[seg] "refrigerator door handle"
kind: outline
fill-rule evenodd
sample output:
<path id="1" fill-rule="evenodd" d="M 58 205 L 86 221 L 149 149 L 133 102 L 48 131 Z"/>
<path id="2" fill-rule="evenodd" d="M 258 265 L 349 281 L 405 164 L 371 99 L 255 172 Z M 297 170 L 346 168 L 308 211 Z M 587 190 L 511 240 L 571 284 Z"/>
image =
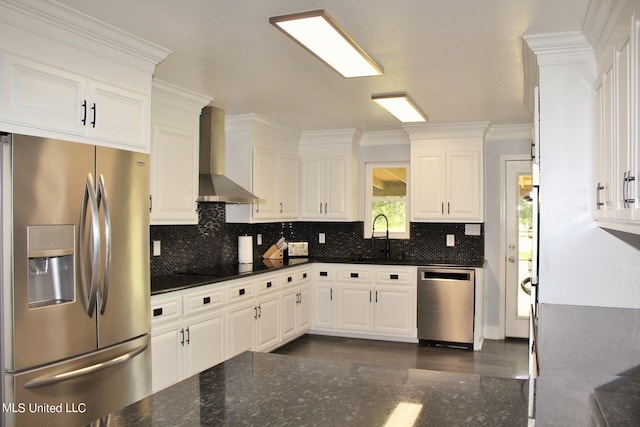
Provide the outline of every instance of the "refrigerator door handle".
<path id="1" fill-rule="evenodd" d="M 99 210 L 101 203 L 104 207 L 105 247 L 105 262 L 104 277 L 101 291 L 99 290 L 101 294 L 100 303 L 100 313 L 104 314 L 108 297 L 108 293 L 110 280 L 111 250 L 111 225 L 107 193 L 104 182 L 104 176 L 101 174 L 98 181 L 97 188 L 97 205 Z"/>
<path id="2" fill-rule="evenodd" d="M 126 362 L 142 352 L 147 348 L 148 344 L 145 343 L 121 355 L 108 360 L 84 367 L 70 371 L 49 376 L 40 377 L 30 381 L 23 386 L 26 388 L 37 388 L 73 379 Z"/>
<path id="3" fill-rule="evenodd" d="M 85 188 L 81 208 L 79 228 L 79 257 L 81 282 L 85 298 L 86 309 L 89 316 L 92 317 L 96 306 L 97 288 L 99 276 L 100 235 L 99 226 L 98 206 L 93 178 L 90 172 L 86 179 Z M 86 235 L 85 237 L 87 210 L 88 206 L 90 208 L 91 222 L 91 278 L 89 287 L 88 288 L 87 269 L 85 258 L 88 249 L 85 246 Z"/>

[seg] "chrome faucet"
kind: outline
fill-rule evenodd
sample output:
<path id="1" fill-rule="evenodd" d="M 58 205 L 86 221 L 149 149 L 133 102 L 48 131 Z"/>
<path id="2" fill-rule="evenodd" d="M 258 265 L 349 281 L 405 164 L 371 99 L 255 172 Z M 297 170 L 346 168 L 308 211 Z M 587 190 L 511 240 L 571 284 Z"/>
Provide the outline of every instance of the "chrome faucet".
<path id="1" fill-rule="evenodd" d="M 381 213 L 376 216 L 373 221 L 372 226 L 372 234 L 371 241 L 373 246 L 375 238 L 375 225 L 378 218 L 383 217 L 386 222 L 386 237 L 385 249 L 380 251 L 385 254 L 385 258 L 389 259 L 391 253 L 390 249 L 389 230 L 389 221 L 386 215 Z"/>

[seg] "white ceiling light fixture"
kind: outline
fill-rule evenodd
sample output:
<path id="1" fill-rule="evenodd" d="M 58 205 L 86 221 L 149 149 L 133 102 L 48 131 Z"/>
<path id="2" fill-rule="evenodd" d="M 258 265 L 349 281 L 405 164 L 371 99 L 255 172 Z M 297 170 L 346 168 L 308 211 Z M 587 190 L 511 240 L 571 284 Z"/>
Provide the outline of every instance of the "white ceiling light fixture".
<path id="1" fill-rule="evenodd" d="M 415 122 L 424 122 L 428 120 L 428 118 L 405 92 L 399 92 L 401 93 L 372 94 L 371 99 L 380 105 L 393 115 L 399 120 L 404 123 Z"/>
<path id="2" fill-rule="evenodd" d="M 269 22 L 310 52 L 346 78 L 383 75 L 383 68 L 351 37 L 341 27 L 326 11 L 322 10 L 311 11 L 269 18 Z"/>

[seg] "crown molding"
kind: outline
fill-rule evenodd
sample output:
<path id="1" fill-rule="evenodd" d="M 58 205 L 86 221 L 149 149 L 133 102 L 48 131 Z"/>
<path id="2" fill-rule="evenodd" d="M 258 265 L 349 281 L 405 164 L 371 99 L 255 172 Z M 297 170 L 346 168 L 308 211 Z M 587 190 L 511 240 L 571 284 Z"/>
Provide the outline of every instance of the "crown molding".
<path id="1" fill-rule="evenodd" d="M 162 102 L 168 104 L 180 103 L 199 112 L 202 108 L 210 103 L 213 98 L 209 96 L 203 95 L 161 80 L 153 79 L 152 82 L 152 102 Z"/>
<path id="2" fill-rule="evenodd" d="M 537 63 L 541 67 L 549 65 L 577 64 L 582 63 L 595 63 L 594 51 L 582 32 L 578 31 L 565 32 L 545 34 L 524 35 L 523 40 L 535 55 Z"/>
<path id="3" fill-rule="evenodd" d="M 154 70 L 156 65 L 165 59 L 172 51 L 136 36 L 54 1 L 30 0 L 0 0 L 0 21 L 15 27 L 74 48 L 82 50 L 151 74 Z"/>
<path id="4" fill-rule="evenodd" d="M 285 142 L 297 144 L 300 134 L 298 130 L 285 126 L 259 114 L 251 113 L 252 114 L 229 115 L 225 116 L 225 130 L 227 133 L 234 132 L 247 132 L 281 140 Z"/>
<path id="5" fill-rule="evenodd" d="M 487 121 L 481 122 L 450 123 L 434 124 L 411 124 L 403 125 L 403 129 L 409 134 L 411 140 L 418 139 L 456 138 L 467 137 L 479 137 L 483 138 L 491 123 Z"/>
<path id="6" fill-rule="evenodd" d="M 393 130 L 391 131 L 385 131 L 365 132 L 363 133 L 359 143 L 360 146 L 386 146 L 407 145 L 411 143 L 408 134 L 403 130 Z"/>
<path id="7" fill-rule="evenodd" d="M 322 130 L 314 131 L 303 131 L 300 140 L 300 145 L 329 144 L 352 144 L 357 145 L 359 142 L 363 134 L 359 129 L 353 128 L 349 129 Z"/>

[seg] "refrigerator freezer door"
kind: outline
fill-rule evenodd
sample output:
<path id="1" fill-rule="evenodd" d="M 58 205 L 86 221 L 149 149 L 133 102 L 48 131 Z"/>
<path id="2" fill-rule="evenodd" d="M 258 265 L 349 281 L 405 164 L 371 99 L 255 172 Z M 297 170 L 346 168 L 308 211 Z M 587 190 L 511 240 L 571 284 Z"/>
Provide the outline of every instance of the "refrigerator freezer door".
<path id="1" fill-rule="evenodd" d="M 102 245 L 102 254 L 100 279 L 98 287 L 98 347 L 106 347 L 148 333 L 150 328 L 149 213 L 149 155 L 96 146 L 96 171 L 97 193 L 103 235 L 101 239 Z M 110 236 L 105 234 L 110 229 Z"/>
<path id="2" fill-rule="evenodd" d="M 7 393 L 6 402 L 11 402 L 13 406 L 6 406 L 3 416 L 4 426 L 62 426 L 83 425 L 143 398 L 151 394 L 150 340 L 148 335 L 122 344 L 95 352 L 90 356 L 82 357 L 13 375 L 6 375 L 5 380 Z"/>
<path id="3" fill-rule="evenodd" d="M 13 372 L 96 350 L 96 319 L 89 316 L 86 302 L 87 296 L 81 284 L 80 263 L 78 243 L 80 211 L 88 177 L 94 173 L 94 146 L 25 136 L 14 135 L 12 146 L 13 191 L 13 268 L 14 274 L 13 309 L 3 312 L 5 338 L 13 348 L 4 368 Z M 30 302 L 29 286 L 47 286 L 51 284 L 61 287 L 48 293 L 32 289 Z M 33 295 L 45 295 L 41 300 L 33 301 Z"/>

